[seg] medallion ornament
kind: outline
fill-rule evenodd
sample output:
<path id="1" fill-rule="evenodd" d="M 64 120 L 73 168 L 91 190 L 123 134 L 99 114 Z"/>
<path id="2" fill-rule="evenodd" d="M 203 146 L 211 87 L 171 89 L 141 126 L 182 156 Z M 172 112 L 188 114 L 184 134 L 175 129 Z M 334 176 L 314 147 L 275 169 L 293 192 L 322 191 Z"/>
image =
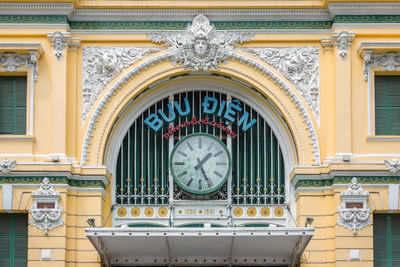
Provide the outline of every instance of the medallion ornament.
<path id="1" fill-rule="evenodd" d="M 201 70 L 206 72 L 218 68 L 219 64 L 224 63 L 234 55 L 234 48 L 240 44 L 249 40 L 253 37 L 253 33 L 237 31 L 217 31 L 215 28 L 204 15 L 197 15 L 194 19 L 192 24 L 188 24 L 184 33 L 163 31 L 164 32 L 156 32 L 148 34 L 148 38 L 154 42 L 159 43 L 164 43 L 165 46 L 169 47 L 168 52 L 168 60 L 174 64 L 182 64 L 186 70 L 190 70 L 197 71 Z"/>
<path id="2" fill-rule="evenodd" d="M 340 196 L 343 201 L 343 203 L 339 206 L 338 211 L 340 216 L 337 220 L 338 225 L 340 225 L 350 230 L 355 234 L 364 227 L 371 224 L 369 217 L 371 211 L 367 204 L 367 200 L 369 196 L 369 192 L 362 190 L 361 186 L 356 177 L 353 177 L 348 187 L 347 191 L 342 191 Z"/>
<path id="3" fill-rule="evenodd" d="M 64 224 L 61 218 L 63 212 L 63 208 L 57 203 L 60 198 L 60 193 L 54 190 L 53 186 L 50 182 L 48 178 L 44 178 L 37 192 L 32 192 L 32 197 L 34 201 L 34 205 L 31 207 L 30 211 L 32 218 L 30 221 L 30 225 L 34 226 L 40 229 L 45 232 L 45 234 L 57 227 Z"/>
<path id="4" fill-rule="evenodd" d="M 6 158 L 4 158 L 2 162 L 0 164 L 0 171 L 3 173 L 7 173 L 11 172 L 11 168 L 12 169 L 15 167 L 16 163 L 16 161 L 12 161 L 12 162 L 10 161 Z"/>
<path id="5" fill-rule="evenodd" d="M 393 159 L 389 161 L 385 160 L 384 162 L 386 166 L 390 171 L 390 172 L 394 174 L 399 173 L 400 169 L 400 164 L 399 160 L 395 159 Z"/>
<path id="6" fill-rule="evenodd" d="M 294 47 L 280 48 L 257 47 L 253 48 L 242 48 L 238 49 L 264 61 L 266 63 L 270 65 L 281 73 L 288 80 L 293 83 L 311 109 L 318 121 L 319 113 L 319 52 L 318 47 Z"/>
<path id="7" fill-rule="evenodd" d="M 82 118 L 84 123 L 92 106 L 104 89 L 108 83 L 127 67 L 133 64 L 137 61 L 147 56 L 162 51 L 158 48 L 132 47 L 123 48 L 125 47 L 84 47 L 83 52 L 82 91 Z"/>

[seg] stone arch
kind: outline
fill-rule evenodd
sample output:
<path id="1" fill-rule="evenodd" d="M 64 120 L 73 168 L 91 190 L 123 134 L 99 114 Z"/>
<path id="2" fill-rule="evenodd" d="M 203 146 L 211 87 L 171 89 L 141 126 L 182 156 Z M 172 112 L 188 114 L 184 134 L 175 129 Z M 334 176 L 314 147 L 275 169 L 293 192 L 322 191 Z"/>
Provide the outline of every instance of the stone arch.
<path id="1" fill-rule="evenodd" d="M 316 124 L 307 105 L 291 84 L 280 74 L 265 64 L 242 54 L 235 53 L 227 64 L 221 64 L 219 68 L 211 73 L 233 78 L 248 85 L 255 90 L 253 94 L 263 98 L 271 103 L 274 108 L 287 124 L 288 130 L 292 136 L 298 160 L 295 164 L 306 165 L 318 165 L 320 161 L 319 147 L 317 133 L 315 126 Z M 106 89 L 95 104 L 91 111 L 85 127 L 86 129 L 82 148 L 81 161 L 82 165 L 102 165 L 108 141 L 112 136 L 112 128 L 119 127 L 118 119 L 125 111 L 131 101 L 140 101 L 146 92 L 162 81 L 178 75 L 186 75 L 190 73 L 179 66 L 174 66 L 167 61 L 167 53 L 155 55 L 149 59 L 131 67 L 115 82 Z M 89 155 L 89 145 L 91 151 Z"/>

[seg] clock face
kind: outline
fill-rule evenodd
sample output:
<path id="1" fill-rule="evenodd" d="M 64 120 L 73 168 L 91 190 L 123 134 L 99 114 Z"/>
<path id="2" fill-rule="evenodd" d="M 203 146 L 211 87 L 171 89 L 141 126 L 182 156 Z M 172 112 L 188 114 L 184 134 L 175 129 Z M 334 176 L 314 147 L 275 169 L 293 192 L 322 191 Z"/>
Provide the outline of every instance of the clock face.
<path id="1" fill-rule="evenodd" d="M 207 194 L 217 190 L 225 183 L 230 172 L 230 155 L 225 145 L 218 139 L 212 135 L 201 133 L 188 135 L 177 143 L 172 152 L 170 160 L 170 167 L 172 175 L 176 183 L 184 190 L 194 194 Z"/>

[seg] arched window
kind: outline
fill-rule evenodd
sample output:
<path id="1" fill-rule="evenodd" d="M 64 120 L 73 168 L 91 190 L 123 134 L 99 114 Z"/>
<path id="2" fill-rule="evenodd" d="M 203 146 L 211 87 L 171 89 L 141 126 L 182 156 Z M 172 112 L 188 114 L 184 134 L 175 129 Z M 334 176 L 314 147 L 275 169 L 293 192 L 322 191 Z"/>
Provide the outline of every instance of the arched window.
<path id="1" fill-rule="evenodd" d="M 180 200 L 228 200 L 232 205 L 239 204 L 284 204 L 286 199 L 285 190 L 285 166 L 280 145 L 274 133 L 265 119 L 259 112 L 239 97 L 218 92 L 201 90 L 178 93 L 166 97 L 149 106 L 144 112 L 139 115 L 130 127 L 124 138 L 119 151 L 115 176 L 115 200 L 117 204 L 150 205 L 158 205 L 169 204 L 173 199 Z M 170 153 L 179 140 L 193 133 L 207 133 L 216 137 L 226 145 L 231 155 L 231 174 L 227 182 L 217 191 L 207 195 L 196 196 L 179 188 L 172 180 L 169 167 Z M 146 124 L 146 119 L 152 114 L 156 114 L 161 119 L 165 116 L 164 122 L 157 132 Z M 227 121 L 223 116 L 229 103 L 234 103 L 242 109 L 234 114 L 234 122 Z M 204 113 L 203 101 L 206 97 L 216 99 L 217 109 L 212 113 Z M 254 118 L 256 122 L 251 124 Z"/>

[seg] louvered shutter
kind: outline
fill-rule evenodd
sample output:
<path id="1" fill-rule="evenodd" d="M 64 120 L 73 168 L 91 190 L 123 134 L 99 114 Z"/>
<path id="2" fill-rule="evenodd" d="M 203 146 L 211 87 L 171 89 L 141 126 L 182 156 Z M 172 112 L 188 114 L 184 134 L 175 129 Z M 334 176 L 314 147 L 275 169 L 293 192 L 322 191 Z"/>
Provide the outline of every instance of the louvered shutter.
<path id="1" fill-rule="evenodd" d="M 26 124 L 27 102 L 27 80 L 25 76 L 14 76 L 10 77 L 0 77 L 0 134 L 7 134 L 22 135 L 26 134 Z"/>

